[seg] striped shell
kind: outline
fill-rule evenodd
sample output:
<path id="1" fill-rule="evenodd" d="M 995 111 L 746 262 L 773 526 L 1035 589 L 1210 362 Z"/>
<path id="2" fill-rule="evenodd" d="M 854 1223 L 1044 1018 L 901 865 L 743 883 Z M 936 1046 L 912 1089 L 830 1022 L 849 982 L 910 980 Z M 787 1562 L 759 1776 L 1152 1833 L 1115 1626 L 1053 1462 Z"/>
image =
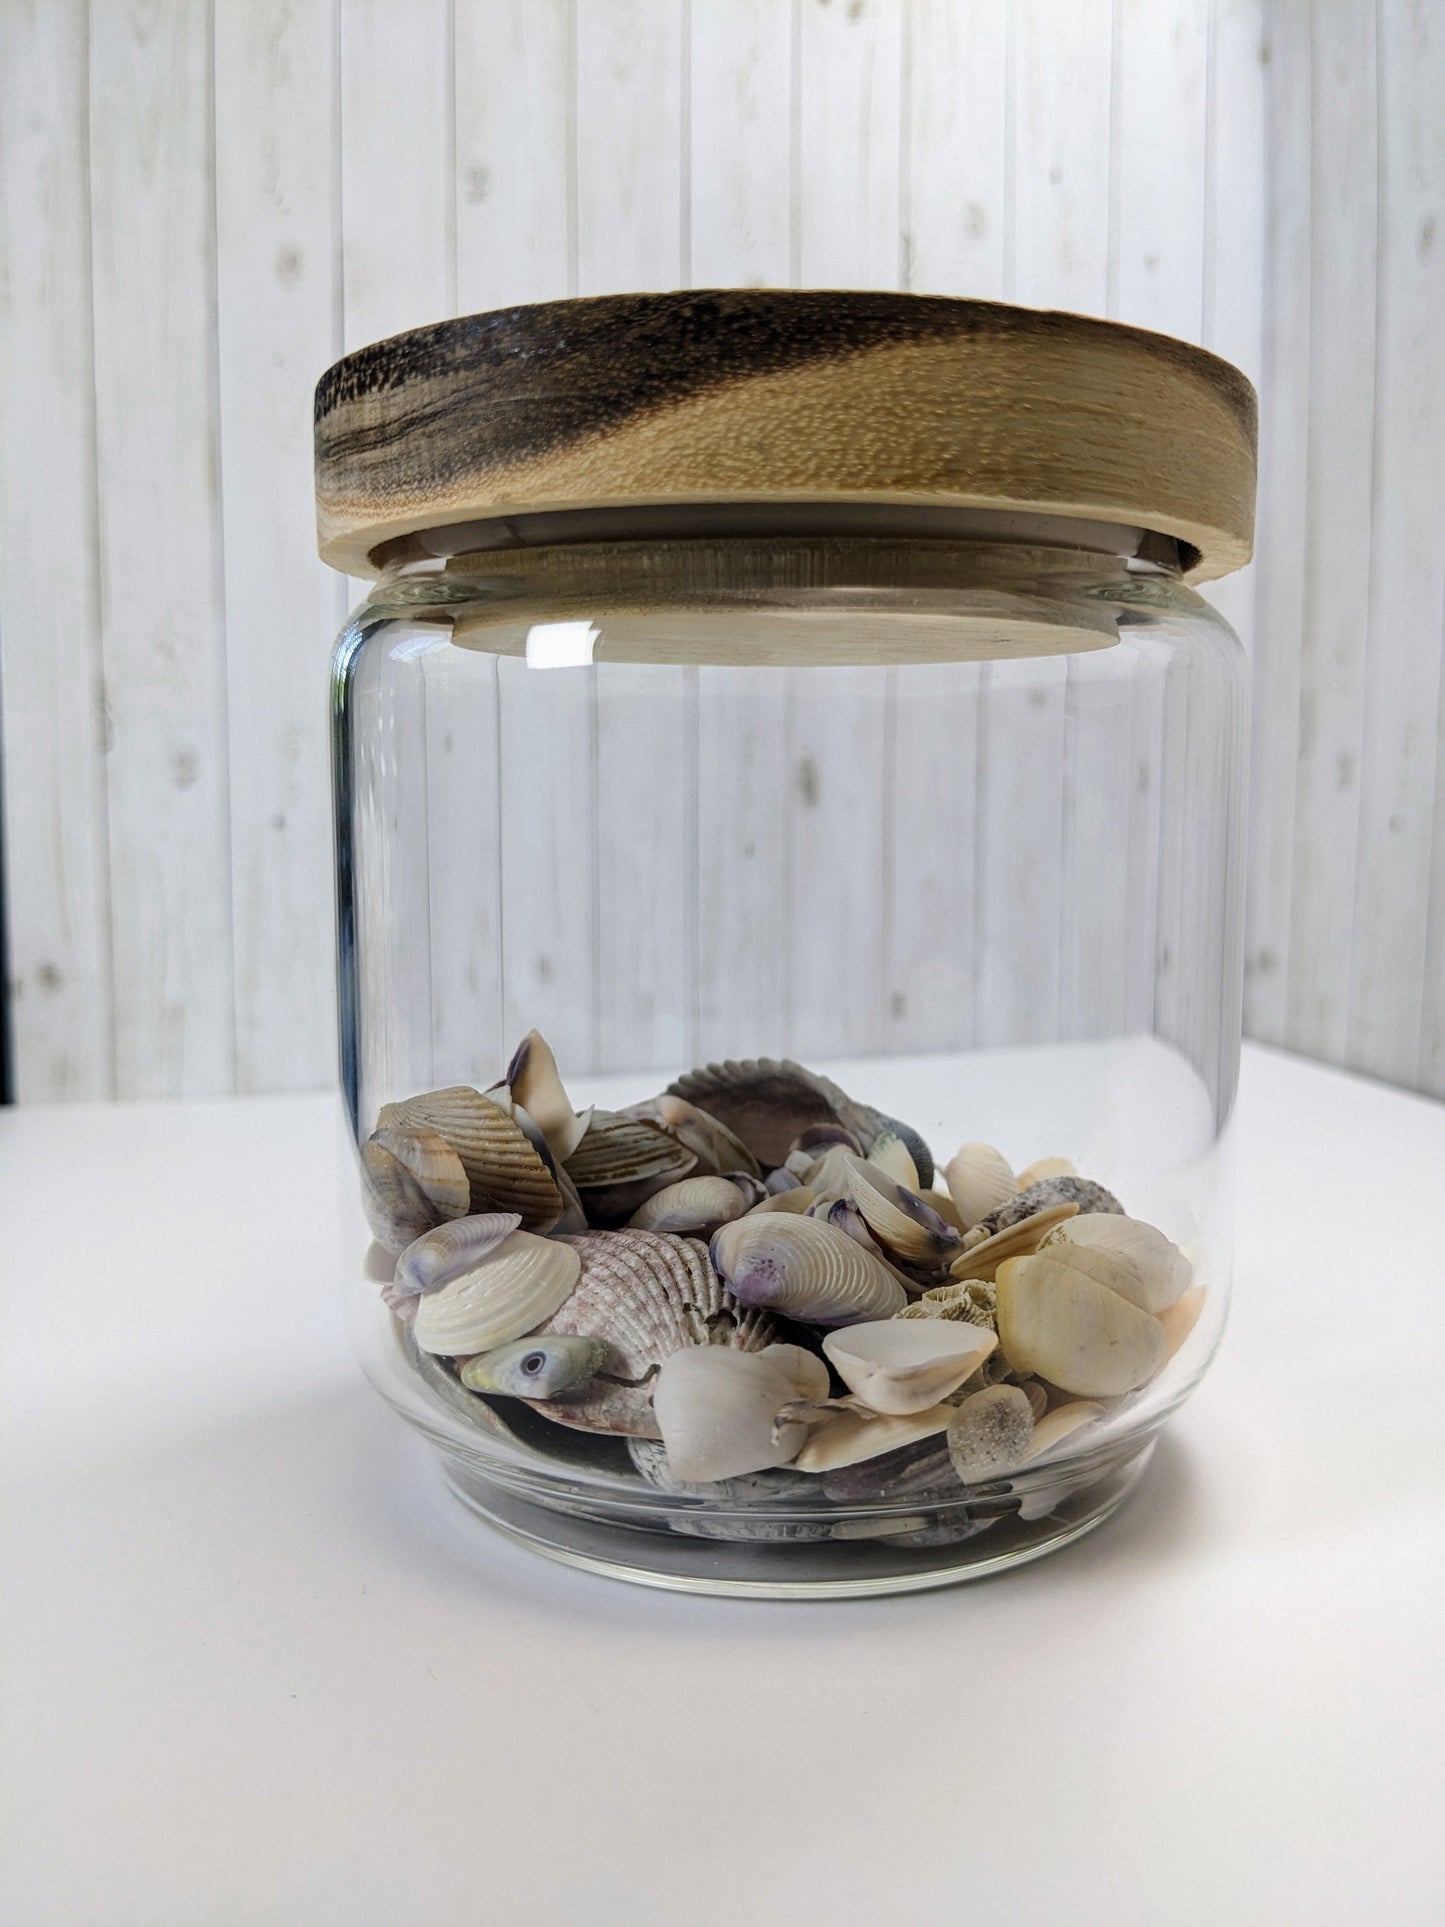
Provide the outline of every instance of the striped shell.
<path id="1" fill-rule="evenodd" d="M 807 1323 L 841 1325 L 892 1316 L 906 1304 L 906 1292 L 886 1266 L 840 1230 L 818 1218 L 775 1212 L 749 1215 L 721 1228 L 712 1241 L 712 1260 L 743 1304 L 766 1306 Z"/>
<path id="2" fill-rule="evenodd" d="M 590 1124 L 563 1169 L 579 1193 L 589 1224 L 616 1225 L 625 1222 L 652 1194 L 690 1174 L 696 1166 L 696 1155 L 657 1124 L 616 1112 L 594 1111 Z"/>
<path id="3" fill-rule="evenodd" d="M 573 1289 L 581 1270 L 578 1255 L 566 1242 L 538 1237 L 525 1231 L 514 1231 L 477 1263 L 421 1298 L 412 1330 L 418 1349 L 454 1358 L 487 1351 L 529 1333 L 560 1308 Z"/>
<path id="4" fill-rule="evenodd" d="M 516 1213 L 487 1213 L 454 1220 L 419 1236 L 398 1258 L 391 1283 L 397 1295 L 417 1295 L 435 1290 L 481 1261 L 521 1224 Z"/>
<path id="5" fill-rule="evenodd" d="M 472 1212 L 515 1211 L 528 1231 L 545 1231 L 556 1225 L 564 1210 L 565 1199 L 546 1161 L 517 1120 L 478 1091 L 468 1086 L 453 1086 L 385 1106 L 380 1115 L 381 1125 L 423 1126 L 438 1133 L 457 1154 L 470 1182 Z"/>
<path id="6" fill-rule="evenodd" d="M 725 1175 L 735 1171 L 744 1171 L 751 1175 L 759 1175 L 757 1162 L 740 1139 L 716 1118 L 681 1097 L 666 1093 L 624 1109 L 623 1115 L 654 1123 L 664 1129 L 695 1156 L 698 1175 Z"/>
<path id="7" fill-rule="evenodd" d="M 584 1397 L 536 1403 L 535 1410 L 571 1427 L 656 1439 L 661 1436 L 652 1408 L 653 1381 L 664 1359 L 681 1348 L 712 1344 L 758 1352 L 779 1337 L 775 1322 L 766 1312 L 744 1310 L 714 1272 L 705 1247 L 693 1240 L 641 1230 L 595 1231 L 556 1241 L 580 1258 L 580 1282 L 544 1328 L 545 1332 L 595 1337 L 608 1341 L 612 1356 Z"/>

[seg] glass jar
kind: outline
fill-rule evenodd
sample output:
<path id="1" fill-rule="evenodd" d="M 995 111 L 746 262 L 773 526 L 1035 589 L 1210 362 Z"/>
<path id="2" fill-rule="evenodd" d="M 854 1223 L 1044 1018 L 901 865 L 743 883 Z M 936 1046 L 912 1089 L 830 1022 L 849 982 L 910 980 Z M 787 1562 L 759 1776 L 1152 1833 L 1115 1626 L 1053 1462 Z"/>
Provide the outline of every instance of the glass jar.
<path id="1" fill-rule="evenodd" d="M 673 1588 L 800 1596 L 918 1588 L 991 1571 L 1066 1543 L 1108 1516 L 1141 1477 L 1159 1427 L 1199 1380 L 1221 1336 L 1230 1279 L 1227 1139 L 1240 1039 L 1245 666 L 1234 634 L 1189 585 L 1247 557 L 1253 501 L 1253 397 L 1242 377 L 1200 351 L 1103 323 L 923 297 L 747 292 L 566 302 L 446 323 L 347 357 L 317 391 L 318 491 L 326 559 L 377 579 L 340 638 L 333 671 L 341 1068 L 360 1189 L 348 1299 L 358 1352 L 375 1387 L 435 1445 L 449 1487 L 478 1518 L 564 1561 Z"/>

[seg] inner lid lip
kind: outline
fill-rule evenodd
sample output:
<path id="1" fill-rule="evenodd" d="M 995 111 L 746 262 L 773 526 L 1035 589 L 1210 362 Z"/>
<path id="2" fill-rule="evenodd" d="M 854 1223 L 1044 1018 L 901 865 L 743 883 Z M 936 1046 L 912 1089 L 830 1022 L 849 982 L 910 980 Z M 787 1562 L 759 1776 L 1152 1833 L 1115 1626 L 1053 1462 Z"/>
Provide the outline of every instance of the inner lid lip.
<path id="1" fill-rule="evenodd" d="M 727 501 L 722 502 L 603 505 L 483 517 L 414 531 L 382 545 L 372 554 L 373 564 L 383 570 L 474 554 L 607 542 L 753 539 L 868 538 L 986 541 L 1069 548 L 1147 564 L 1181 575 L 1197 561 L 1197 552 L 1177 538 L 1123 523 L 1033 511 L 833 500 L 809 502 Z"/>

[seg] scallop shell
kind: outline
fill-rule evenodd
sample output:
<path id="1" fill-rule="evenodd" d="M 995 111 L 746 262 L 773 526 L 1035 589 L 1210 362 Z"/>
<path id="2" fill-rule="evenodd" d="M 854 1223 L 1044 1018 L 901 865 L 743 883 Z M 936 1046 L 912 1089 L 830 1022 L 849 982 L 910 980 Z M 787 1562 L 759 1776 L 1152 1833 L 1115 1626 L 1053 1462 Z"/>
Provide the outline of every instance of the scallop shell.
<path id="1" fill-rule="evenodd" d="M 962 1144 L 944 1168 L 945 1181 L 964 1230 L 970 1229 L 1019 1192 L 1020 1186 L 1008 1162 L 996 1148 L 982 1141 Z"/>
<path id="2" fill-rule="evenodd" d="M 476 1264 L 422 1297 L 412 1330 L 420 1350 L 452 1357 L 468 1356 L 498 1347 L 529 1332 L 558 1311 L 572 1291 L 581 1270 L 578 1255 L 566 1242 L 538 1237 L 522 1229 L 513 1232 Z"/>
<path id="3" fill-rule="evenodd" d="M 764 1305 L 807 1322 L 834 1326 L 890 1316 L 906 1303 L 906 1293 L 885 1265 L 835 1228 L 815 1217 L 773 1213 L 751 1214 L 723 1227 L 712 1240 L 712 1261 L 743 1304 Z"/>
<path id="4" fill-rule="evenodd" d="M 563 1168 L 579 1193 L 590 1223 L 612 1225 L 624 1222 L 650 1195 L 693 1172 L 697 1161 L 695 1155 L 659 1125 L 618 1112 L 595 1111 L 587 1131 Z"/>
<path id="5" fill-rule="evenodd" d="M 997 1283 L 998 1329 L 1001 1349 L 1013 1369 L 1040 1376 L 1059 1389 L 1086 1397 L 1116 1396 L 1134 1389 L 1156 1374 L 1164 1360 L 1166 1337 L 1158 1320 L 1066 1262 L 1043 1253 L 1007 1260 L 999 1267 Z"/>
<path id="6" fill-rule="evenodd" d="M 915 1160 L 902 1136 L 894 1130 L 884 1130 L 875 1140 L 867 1155 L 868 1162 L 876 1166 L 897 1183 L 916 1193 L 922 1188 Z"/>
<path id="7" fill-rule="evenodd" d="M 1030 1399 L 1018 1386 L 997 1385 L 973 1394 L 958 1406 L 948 1429 L 948 1448 L 957 1476 L 966 1484 L 997 1478 L 1017 1469 L 1027 1459 L 1034 1434 L 1034 1419 Z"/>
<path id="8" fill-rule="evenodd" d="M 849 1193 L 871 1231 L 890 1252 L 911 1263 L 937 1265 L 956 1254 L 961 1244 L 960 1234 L 916 1194 L 893 1180 L 876 1166 L 855 1157 L 846 1166 Z"/>
<path id="9" fill-rule="evenodd" d="M 904 1446 L 945 1431 L 956 1414 L 953 1405 L 939 1404 L 905 1416 L 877 1414 L 860 1407 L 839 1410 L 812 1429 L 805 1443 L 792 1462 L 798 1471 L 824 1473 L 875 1458 Z"/>
<path id="10" fill-rule="evenodd" d="M 1077 1213 L 1079 1207 L 1072 1203 L 1060 1203 L 1043 1209 L 1009 1224 L 997 1232 L 970 1246 L 965 1236 L 963 1252 L 949 1267 L 951 1277 L 958 1282 L 990 1280 L 1004 1260 L 1034 1252 L 1047 1233 Z"/>
<path id="11" fill-rule="evenodd" d="M 451 1221 L 420 1236 L 403 1251 L 396 1264 L 392 1286 L 398 1295 L 423 1294 L 437 1289 L 481 1261 L 521 1224 L 517 1213 L 485 1213 Z"/>
<path id="12" fill-rule="evenodd" d="M 440 1209 L 422 1181 L 392 1146 L 402 1147 L 413 1162 L 431 1162 L 438 1157 L 451 1157 L 464 1189 L 466 1177 L 441 1138 L 430 1132 L 388 1127 L 377 1132 L 360 1146 L 363 1209 L 375 1240 L 397 1254 L 421 1234 L 454 1213 Z"/>
<path id="13" fill-rule="evenodd" d="M 836 1085 L 791 1060 L 761 1059 L 713 1063 L 688 1073 L 668 1087 L 668 1095 L 682 1097 L 704 1109 L 738 1137 L 763 1166 L 781 1165 L 798 1135 L 814 1124 L 839 1124 L 852 1133 L 865 1148 L 871 1145 L 881 1126 L 878 1114 L 851 1099 Z"/>
<path id="14" fill-rule="evenodd" d="M 539 1032 L 533 1029 L 523 1038 L 508 1067 L 505 1080 L 514 1102 L 524 1108 L 539 1126 L 555 1159 L 563 1163 L 576 1147 L 587 1128 L 592 1112 L 576 1113 L 564 1088 L 553 1052 Z"/>
<path id="15" fill-rule="evenodd" d="M 745 1171 L 751 1176 L 761 1176 L 757 1162 L 742 1141 L 715 1117 L 683 1098 L 666 1093 L 624 1109 L 623 1115 L 658 1124 L 697 1157 L 697 1175 L 729 1175 L 735 1171 Z"/>
<path id="16" fill-rule="evenodd" d="M 1055 1156 L 1036 1160 L 1018 1174 L 1017 1187 L 1020 1191 L 1031 1188 L 1034 1184 L 1065 1176 L 1078 1176 L 1077 1167 L 1067 1157 Z"/>
<path id="17" fill-rule="evenodd" d="M 737 1184 L 721 1176 L 692 1176 L 666 1186 L 644 1202 L 629 1220 L 630 1227 L 660 1232 L 709 1238 L 722 1224 L 742 1216 L 749 1203 Z"/>
<path id="18" fill-rule="evenodd" d="M 557 1241 L 580 1258 L 580 1283 L 543 1328 L 544 1332 L 602 1338 L 611 1345 L 611 1361 L 582 1399 L 537 1403 L 535 1409 L 567 1426 L 651 1438 L 660 1437 L 652 1407 L 653 1382 L 663 1361 L 677 1351 L 694 1346 L 718 1345 L 756 1352 L 774 1341 L 778 1327 L 767 1313 L 743 1309 L 714 1272 L 704 1246 L 692 1240 L 643 1230 L 597 1231 Z"/>
<path id="19" fill-rule="evenodd" d="M 789 1344 L 774 1344 L 752 1353 L 703 1345 L 675 1352 L 661 1364 L 654 1393 L 654 1412 L 673 1475 L 689 1483 L 709 1483 L 788 1464 L 806 1440 L 807 1426 L 796 1422 L 774 1423 L 778 1412 L 792 1401 L 826 1396 L 828 1371 L 815 1355 Z"/>
<path id="20" fill-rule="evenodd" d="M 1060 1225 L 1044 1239 L 1041 1247 L 1120 1294 L 1142 1310 L 1158 1315 L 1177 1302 L 1191 1282 L 1192 1268 L 1186 1255 L 1158 1229 L 1141 1221 L 1111 1213 L 1084 1213 Z"/>
<path id="21" fill-rule="evenodd" d="M 528 1231 L 544 1231 L 558 1224 L 566 1201 L 546 1162 L 518 1120 L 478 1091 L 468 1086 L 454 1086 L 417 1096 L 382 1108 L 382 1124 L 422 1125 L 438 1133 L 454 1149 L 470 1181 L 472 1211 L 516 1211 Z"/>
<path id="22" fill-rule="evenodd" d="M 858 1324 L 829 1334 L 823 1341 L 823 1353 L 855 1395 L 874 1412 L 907 1416 L 941 1402 L 970 1377 L 997 1343 L 994 1333 L 959 1321 L 895 1319 Z"/>

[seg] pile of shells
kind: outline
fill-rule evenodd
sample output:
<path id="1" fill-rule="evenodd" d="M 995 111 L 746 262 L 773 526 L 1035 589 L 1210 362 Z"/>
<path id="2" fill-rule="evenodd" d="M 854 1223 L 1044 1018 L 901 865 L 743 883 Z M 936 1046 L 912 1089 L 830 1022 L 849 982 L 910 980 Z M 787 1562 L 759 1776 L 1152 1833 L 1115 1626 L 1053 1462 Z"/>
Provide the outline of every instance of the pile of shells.
<path id="1" fill-rule="evenodd" d="M 625 1440 L 638 1476 L 661 1491 L 748 1503 L 781 1495 L 957 1499 L 1051 1457 L 1152 1380 L 1187 1338 L 1204 1302 L 1183 1251 L 1059 1157 L 1017 1171 L 988 1143 L 964 1143 L 938 1174 L 921 1135 L 794 1062 L 763 1059 L 707 1065 L 626 1111 L 575 1110 L 544 1038 L 532 1031 L 493 1088 L 450 1087 L 384 1106 L 360 1153 L 365 1209 L 377 1245 L 369 1268 L 426 1376 L 494 1436 L 523 1404 L 545 1424 Z"/>

